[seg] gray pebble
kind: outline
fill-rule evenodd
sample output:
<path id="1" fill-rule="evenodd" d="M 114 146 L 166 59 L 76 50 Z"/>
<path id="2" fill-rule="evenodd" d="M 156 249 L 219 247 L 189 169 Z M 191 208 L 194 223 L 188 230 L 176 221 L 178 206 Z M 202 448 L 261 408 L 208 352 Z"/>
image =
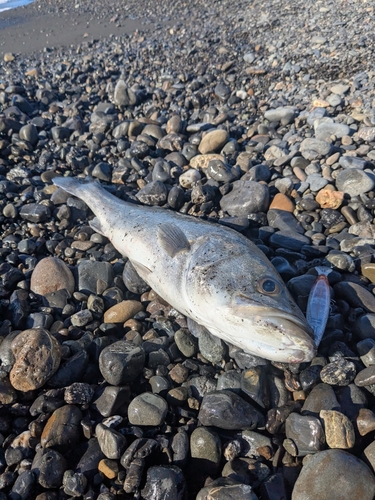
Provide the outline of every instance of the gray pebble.
<path id="1" fill-rule="evenodd" d="M 129 421 L 132 425 L 149 426 L 158 426 L 164 423 L 168 410 L 168 406 L 165 400 L 161 396 L 147 392 L 144 392 L 133 399 L 129 405 L 128 410 L 128 415 Z"/>

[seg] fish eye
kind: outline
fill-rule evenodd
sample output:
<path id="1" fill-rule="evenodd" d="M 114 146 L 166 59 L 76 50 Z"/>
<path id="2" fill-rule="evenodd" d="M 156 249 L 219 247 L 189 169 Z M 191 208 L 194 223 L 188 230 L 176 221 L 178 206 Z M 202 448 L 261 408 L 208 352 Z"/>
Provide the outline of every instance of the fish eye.
<path id="1" fill-rule="evenodd" d="M 280 287 L 279 283 L 272 278 L 268 277 L 264 277 L 264 278 L 259 280 L 257 284 L 258 291 L 263 294 L 271 295 L 275 295 L 279 293 L 280 291 Z"/>

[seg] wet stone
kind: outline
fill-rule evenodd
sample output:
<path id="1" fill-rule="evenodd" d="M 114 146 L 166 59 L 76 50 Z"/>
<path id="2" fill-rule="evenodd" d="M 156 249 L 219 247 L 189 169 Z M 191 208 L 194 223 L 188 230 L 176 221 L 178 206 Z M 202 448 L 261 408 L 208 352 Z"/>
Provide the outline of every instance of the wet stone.
<path id="1" fill-rule="evenodd" d="M 66 459 L 58 452 L 52 449 L 39 449 L 34 458 L 31 469 L 36 475 L 38 483 L 45 488 L 59 488 L 62 484 L 63 476 L 68 466 Z"/>
<path id="2" fill-rule="evenodd" d="M 184 475 L 180 469 L 174 465 L 168 466 L 163 466 L 153 466 L 148 469 L 146 483 L 141 492 L 142 496 L 145 500 L 163 500 L 167 498 L 173 500 L 182 500 L 186 493 L 186 487 Z"/>
<path id="3" fill-rule="evenodd" d="M 225 372 L 219 376 L 217 384 L 217 390 L 219 391 L 226 390 L 230 390 L 238 394 L 240 393 L 241 389 L 241 374 L 233 369 L 229 371 Z"/>
<path id="4" fill-rule="evenodd" d="M 34 329 L 26 330 L 19 334 L 12 342 L 11 346 L 15 359 L 14 364 L 10 373 L 10 381 L 13 387 L 17 390 L 25 392 L 37 389 L 43 386 L 59 367 L 61 358 L 61 349 L 59 344 L 55 338 L 46 330 L 40 328 Z"/>
<path id="5" fill-rule="evenodd" d="M 41 437 L 41 444 L 43 448 L 53 448 L 58 450 L 67 451 L 78 442 L 81 435 L 81 427 L 80 423 L 82 418 L 82 413 L 79 408 L 73 405 L 66 405 L 55 410 L 47 422 L 43 430 Z"/>
<path id="6" fill-rule="evenodd" d="M 167 200 L 168 192 L 166 186 L 160 181 L 151 181 L 151 182 L 141 189 L 140 189 L 136 195 L 137 199 L 142 203 L 146 205 L 156 206 L 165 204 Z"/>
<path id="7" fill-rule="evenodd" d="M 298 456 L 303 456 L 310 454 L 316 453 L 324 447 L 325 439 L 323 430 L 319 418 L 312 416 L 303 416 L 293 412 L 287 417 L 285 424 L 285 431 L 287 438 L 293 440 L 296 447 Z"/>
<path id="8" fill-rule="evenodd" d="M 146 282 L 140 277 L 134 267 L 130 261 L 127 261 L 124 268 L 123 275 L 122 275 L 124 283 L 128 290 L 132 292 L 137 294 L 141 294 L 151 289 Z"/>
<path id="9" fill-rule="evenodd" d="M 353 383 L 346 386 L 340 387 L 336 392 L 338 401 L 341 407 L 340 411 L 344 414 L 353 422 L 357 417 L 360 410 L 368 406 L 367 397 L 365 393 L 365 390 L 358 387 Z"/>
<path id="10" fill-rule="evenodd" d="M 286 230 L 282 230 L 276 232 L 271 235 L 270 239 L 270 243 L 276 247 L 287 248 L 291 250 L 297 251 L 301 250 L 302 246 L 311 244 L 311 239 L 303 235 L 297 233 L 292 230 L 288 231 Z"/>
<path id="11" fill-rule="evenodd" d="M 257 500 L 258 498 L 250 485 L 240 483 L 234 479 L 221 477 L 212 481 L 209 485 L 201 489 L 197 495 L 196 500 L 223 500 L 229 498 L 234 498 L 237 500 Z"/>
<path id="12" fill-rule="evenodd" d="M 68 470 L 64 472 L 63 481 L 63 489 L 65 494 L 74 497 L 80 497 L 85 492 L 87 485 L 87 479 L 84 474 L 75 472 L 72 470 Z"/>
<path id="13" fill-rule="evenodd" d="M 366 500 L 372 500 L 375 490 L 375 479 L 373 474 L 363 461 L 347 452 L 340 450 L 326 450 L 311 456 L 303 467 L 301 472 L 295 484 L 292 495 L 292 500 L 314 500 L 326 498 L 332 500 L 342 500 L 342 498 L 348 498 Z M 342 478 L 343 471 L 345 471 L 345 480 L 343 483 Z M 340 484 L 340 489 L 336 486 Z"/>
<path id="14" fill-rule="evenodd" d="M 136 346 L 132 343 L 127 341 L 118 341 L 104 348 L 99 357 L 99 368 L 103 376 L 107 382 L 113 385 L 121 385 L 131 382 L 136 379 L 143 369 L 145 361 L 145 353 L 142 347 Z"/>
<path id="15" fill-rule="evenodd" d="M 355 434 L 353 425 L 347 416 L 337 411 L 327 410 L 322 410 L 320 413 L 320 417 L 324 423 L 324 428 L 327 445 L 331 448 L 349 449 L 353 447 L 355 443 Z"/>
<path id="16" fill-rule="evenodd" d="M 165 400 L 161 396 L 147 392 L 146 392 L 134 398 L 129 405 L 128 410 L 128 415 L 129 421 L 132 425 L 151 426 L 158 426 L 164 423 L 168 410 L 168 406 Z"/>
<path id="17" fill-rule="evenodd" d="M 20 215 L 24 220 L 35 223 L 38 223 L 50 220 L 51 218 L 51 212 L 48 206 L 35 203 L 30 203 L 23 206 L 20 211 Z"/>
<path id="18" fill-rule="evenodd" d="M 202 401 L 198 417 L 199 421 L 204 425 L 209 426 L 215 426 L 224 429 L 228 429 L 235 430 L 248 428 L 253 429 L 260 425 L 263 420 L 263 416 L 253 407 L 239 396 L 231 391 L 226 390 L 224 391 L 210 393 L 205 395 Z"/>

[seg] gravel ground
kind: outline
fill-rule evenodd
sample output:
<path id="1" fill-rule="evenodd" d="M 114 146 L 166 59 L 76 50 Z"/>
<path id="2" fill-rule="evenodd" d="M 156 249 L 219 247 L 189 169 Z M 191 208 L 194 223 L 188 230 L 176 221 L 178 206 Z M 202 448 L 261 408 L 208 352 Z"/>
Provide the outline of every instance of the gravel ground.
<path id="1" fill-rule="evenodd" d="M 375 115 L 373 111 L 373 5 L 362 2 L 206 2 L 118 3 L 38 2 L 0 16 L 2 61 L 0 68 L 0 498 L 23 499 L 193 499 L 310 500 L 373 499 L 375 494 L 375 296 L 375 223 Z M 309 363 L 289 364 L 267 361 L 219 341 L 203 331 L 197 341 L 188 327 L 186 319 L 147 286 L 124 255 L 87 224 L 93 216 L 86 204 L 52 185 L 54 176 L 94 177 L 119 198 L 141 205 L 158 206 L 231 227 L 253 241 L 270 258 L 303 313 L 320 266 L 327 275 L 332 300 L 327 326 L 316 356 Z"/>

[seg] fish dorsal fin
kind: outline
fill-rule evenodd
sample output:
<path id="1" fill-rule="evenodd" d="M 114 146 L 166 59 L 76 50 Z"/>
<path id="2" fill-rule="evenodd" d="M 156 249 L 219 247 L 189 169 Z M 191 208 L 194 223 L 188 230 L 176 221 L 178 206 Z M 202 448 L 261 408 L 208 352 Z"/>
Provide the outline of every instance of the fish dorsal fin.
<path id="1" fill-rule="evenodd" d="M 173 258 L 179 253 L 186 250 L 190 250 L 190 245 L 188 240 L 182 230 L 175 225 L 169 223 L 165 223 L 160 225 L 158 230 L 157 237 L 160 244 L 163 249 L 169 256 Z"/>
<path id="2" fill-rule="evenodd" d="M 106 235 L 98 218 L 96 217 L 94 217 L 90 222 L 89 220 L 89 224 L 92 229 L 99 234 L 103 235 L 101 236 L 106 236 Z"/>

